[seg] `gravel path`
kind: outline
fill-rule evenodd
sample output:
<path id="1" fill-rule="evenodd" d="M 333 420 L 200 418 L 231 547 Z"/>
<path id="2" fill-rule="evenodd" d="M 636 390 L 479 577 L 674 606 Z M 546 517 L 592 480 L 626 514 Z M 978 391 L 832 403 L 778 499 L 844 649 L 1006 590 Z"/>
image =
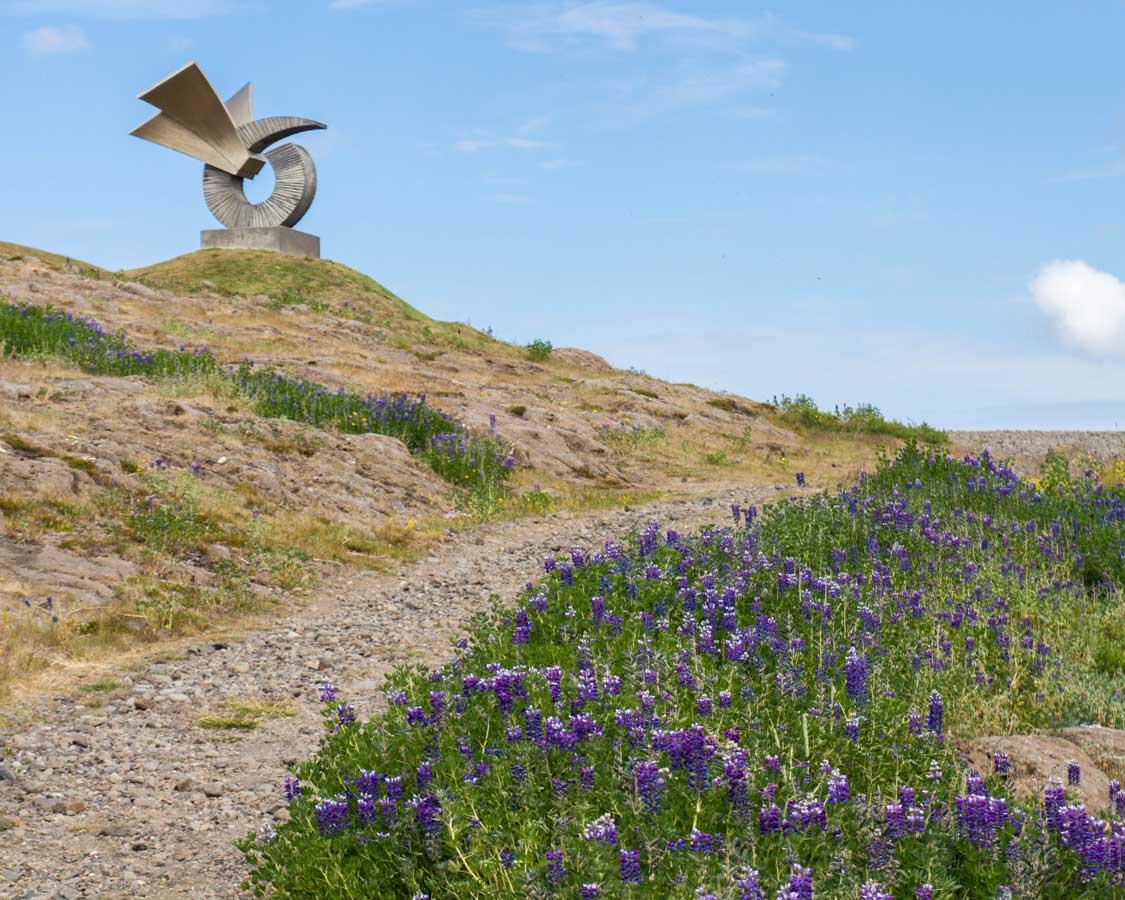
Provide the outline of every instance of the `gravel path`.
<path id="1" fill-rule="evenodd" d="M 361 574 L 328 586 L 314 603 L 271 627 L 230 642 L 199 643 L 177 658 L 121 675 L 101 706 L 90 706 L 91 693 L 56 698 L 27 726 L 0 740 L 0 813 L 17 821 L 15 827 L 0 833 L 0 897 L 20 900 L 238 897 L 245 871 L 232 841 L 285 811 L 281 788 L 286 766 L 312 753 L 322 730 L 314 686 L 329 678 L 363 718 L 382 705 L 382 676 L 402 662 L 441 663 L 448 654 L 451 640 L 495 592 L 508 599 L 529 580 L 539 577 L 542 558 L 576 545 L 593 548 L 652 519 L 681 530 L 728 522 L 731 501 L 760 503 L 783 495 L 777 487 L 718 492 L 707 497 L 664 501 L 639 508 L 495 524 L 453 536 L 427 558 L 395 575 Z M 203 712 L 220 711 L 226 699 L 265 698 L 293 703 L 297 716 L 265 720 L 255 731 L 220 732 L 199 727 L 194 720 Z"/>

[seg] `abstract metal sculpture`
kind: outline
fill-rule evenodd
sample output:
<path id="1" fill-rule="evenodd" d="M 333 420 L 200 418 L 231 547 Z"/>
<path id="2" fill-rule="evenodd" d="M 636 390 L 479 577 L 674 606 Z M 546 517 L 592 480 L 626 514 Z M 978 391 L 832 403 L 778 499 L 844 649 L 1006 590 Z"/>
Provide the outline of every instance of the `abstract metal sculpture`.
<path id="1" fill-rule="evenodd" d="M 203 231 L 202 246 L 213 246 L 273 249 L 298 255 L 319 256 L 319 238 L 291 230 L 309 209 L 317 188 L 316 171 L 308 151 L 291 142 L 263 152 L 279 141 L 301 132 L 327 128 L 324 124 L 308 119 L 282 116 L 253 119 L 253 85 L 249 82 L 224 104 L 197 64 L 193 61 L 138 96 L 162 111 L 130 133 L 204 162 L 203 195 L 210 210 L 229 231 Z M 260 172 L 267 161 L 275 173 L 275 188 L 267 199 L 253 204 L 245 197 L 244 182 Z"/>

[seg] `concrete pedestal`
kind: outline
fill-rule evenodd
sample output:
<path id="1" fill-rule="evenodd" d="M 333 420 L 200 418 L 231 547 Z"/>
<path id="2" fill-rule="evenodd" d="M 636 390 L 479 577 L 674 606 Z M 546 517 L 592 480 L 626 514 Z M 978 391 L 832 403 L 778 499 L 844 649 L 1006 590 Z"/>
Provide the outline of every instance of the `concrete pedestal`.
<path id="1" fill-rule="evenodd" d="M 268 250 L 294 256 L 320 258 L 320 237 L 285 227 L 276 227 L 251 227 L 205 230 L 201 231 L 201 248 Z"/>

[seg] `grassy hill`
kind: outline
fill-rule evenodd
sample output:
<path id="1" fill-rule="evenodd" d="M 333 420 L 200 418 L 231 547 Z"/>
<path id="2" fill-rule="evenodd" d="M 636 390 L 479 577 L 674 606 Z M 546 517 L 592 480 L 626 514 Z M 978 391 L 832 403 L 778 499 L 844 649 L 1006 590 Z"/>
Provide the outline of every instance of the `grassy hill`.
<path id="1" fill-rule="evenodd" d="M 869 407 L 851 418 L 822 414 L 806 402 L 772 405 L 619 369 L 585 350 L 542 347 L 537 352 L 495 339 L 465 324 L 431 319 L 373 279 L 338 263 L 252 251 L 205 250 L 129 272 L 114 272 L 64 256 L 8 243 L 0 245 L 0 393 L 11 401 L 0 405 L 0 568 L 14 574 L 0 583 L 0 609 L 9 611 L 0 641 L 0 681 L 46 663 L 66 665 L 86 654 L 220 625 L 309 591 L 326 575 L 357 566 L 389 567 L 416 555 L 449 530 L 496 516 L 540 516 L 561 510 L 636 503 L 663 494 L 765 484 L 807 485 L 804 491 L 847 481 L 904 437 L 941 438 L 934 433 L 886 422 Z M 413 408 L 424 393 L 426 416 L 418 421 Z"/>

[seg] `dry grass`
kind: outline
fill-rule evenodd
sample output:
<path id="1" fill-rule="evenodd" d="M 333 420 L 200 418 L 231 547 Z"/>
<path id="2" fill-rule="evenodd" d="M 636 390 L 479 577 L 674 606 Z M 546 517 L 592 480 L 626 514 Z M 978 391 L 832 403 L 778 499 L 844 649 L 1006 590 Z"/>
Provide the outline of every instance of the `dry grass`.
<path id="1" fill-rule="evenodd" d="M 296 716 L 296 709 L 292 703 L 264 697 L 248 697 L 228 700 L 224 703 L 222 712 L 214 712 L 201 715 L 194 720 L 198 727 L 211 730 L 253 730 L 264 720 Z"/>
<path id="2" fill-rule="evenodd" d="M 418 559 L 440 540 L 442 531 L 436 523 L 392 518 L 377 526 L 363 530 L 331 521 L 322 516 L 303 512 L 282 511 L 271 517 L 266 524 L 266 540 L 276 545 L 298 548 L 312 560 L 344 563 L 379 571 L 387 571 L 396 565 Z"/>

